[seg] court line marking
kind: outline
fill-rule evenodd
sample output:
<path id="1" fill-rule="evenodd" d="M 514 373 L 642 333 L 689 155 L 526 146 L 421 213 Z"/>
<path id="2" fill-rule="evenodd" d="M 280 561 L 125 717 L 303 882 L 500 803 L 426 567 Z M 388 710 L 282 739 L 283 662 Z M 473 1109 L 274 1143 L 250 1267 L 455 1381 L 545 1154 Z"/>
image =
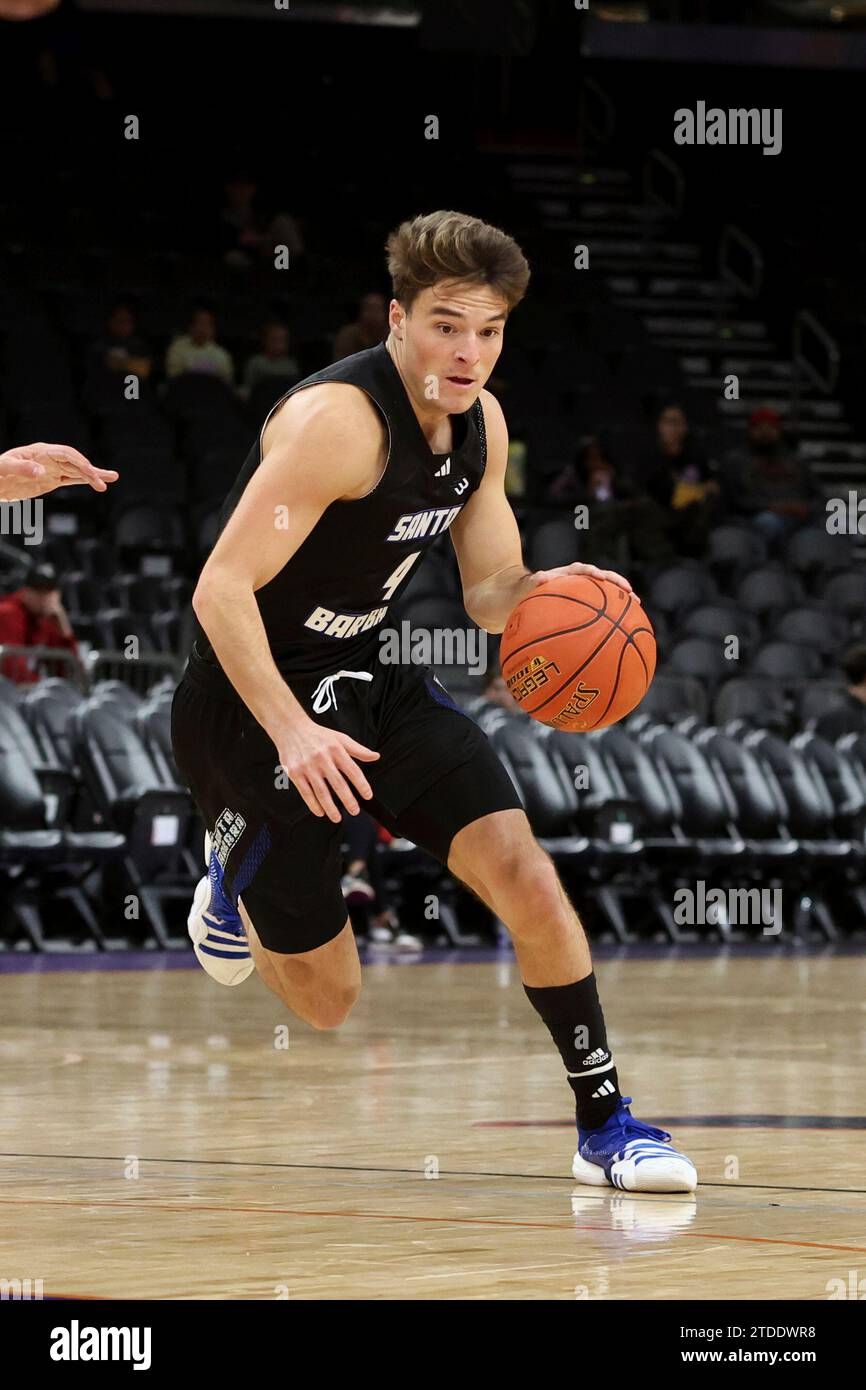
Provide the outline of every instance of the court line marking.
<path id="1" fill-rule="evenodd" d="M 573 1232 L 581 1230 L 604 1234 L 623 1234 L 608 1226 L 588 1226 L 570 1222 L 535 1222 L 454 1216 L 410 1215 L 352 1210 L 292 1209 L 270 1206 L 247 1206 L 157 1203 L 147 1200 L 47 1198 L 0 1198 L 0 1205 L 7 1206 L 101 1208 L 132 1208 L 146 1214 L 156 1210 L 190 1215 L 202 1212 L 219 1212 L 235 1214 L 290 1215 L 294 1216 L 335 1218 L 340 1220 L 363 1219 L 387 1222 L 558 1230 Z M 866 1247 L 823 1242 L 804 1241 L 758 1236 L 749 1236 L 720 1232 L 698 1232 L 682 1231 L 676 1233 L 680 1239 L 712 1240 L 866 1254 Z"/>
<path id="2" fill-rule="evenodd" d="M 309 1170 L 317 1172 L 344 1171 L 348 1172 L 402 1174 L 418 1177 L 423 1176 L 423 1169 L 360 1165 L 306 1164 L 271 1161 L 225 1160 L 186 1158 L 138 1157 L 139 1164 L 186 1164 L 192 1166 L 210 1166 L 291 1170 Z M 721 1190 L 792 1191 L 797 1192 L 860 1195 L 866 1195 L 866 1189 L 857 1189 L 785 1184 L 750 1184 L 730 1181 L 726 1182 L 700 1182 L 698 1188 L 717 1188 Z M 537 1180 L 563 1182 L 581 1186 L 574 1177 L 561 1174 L 546 1174 L 476 1170 L 447 1170 L 439 1168 L 439 1176 L 508 1178 L 531 1181 Z M 0 1160 L 10 1158 L 32 1158 L 126 1163 L 127 1155 L 73 1154 L 14 1152 L 0 1152 Z M 604 1195 L 610 1195 L 619 1191 L 611 1186 Z M 662 1196 L 676 1194 L 625 1194 L 630 1195 Z"/>
<path id="3" fill-rule="evenodd" d="M 703 1219 L 710 1220 L 714 1211 L 728 1215 L 738 1212 L 753 1213 L 771 1208 L 823 1217 L 850 1215 L 862 1217 L 865 1211 L 861 1205 L 824 1205 L 767 1203 L 761 1198 L 751 1201 L 717 1197 L 713 1194 L 702 1192 L 699 1203 L 694 1204 Z M 570 1196 L 584 1202 L 595 1200 L 600 1207 L 627 1197 L 641 1205 L 677 1207 L 683 1199 L 681 1195 L 665 1193 L 627 1193 L 611 1188 L 586 1188 L 575 1182 L 575 1191 Z M 179 1191 L 164 1193 L 168 1200 L 194 1199 L 198 1193 L 181 1190 L 192 1184 L 223 1181 L 223 1175 L 214 1173 L 186 1173 L 173 1184 L 169 1174 L 159 1172 L 143 1176 L 144 1186 L 155 1194 L 174 1185 Z M 358 1193 L 361 1188 L 378 1193 L 382 1188 L 377 1182 L 364 1180 L 363 1175 L 334 1179 L 323 1169 L 314 1171 L 320 1176 L 304 1189 L 303 1199 L 314 1200 L 313 1193 L 327 1185 L 332 1189 L 346 1188 Z M 3 1185 L 8 1189 L 26 1185 L 33 1190 L 43 1190 L 59 1176 L 50 1169 L 23 1168 L 0 1170 L 0 1175 L 9 1172 L 24 1183 L 6 1179 Z M 556 1200 L 558 1193 L 536 1188 L 505 1188 L 487 1189 L 481 1187 L 482 1201 L 494 1196 L 498 1200 Z M 476 1194 L 480 1185 L 475 1182 L 459 1183 L 448 1181 L 447 1188 L 449 1197 Z M 66 1186 L 87 1191 L 86 1182 L 99 1180 L 97 1170 L 86 1170 L 67 1180 Z M 272 1174 L 264 1173 L 258 1179 L 250 1174 L 247 1183 L 274 1187 Z M 415 1176 L 420 1182 L 421 1174 L 416 1172 Z"/>

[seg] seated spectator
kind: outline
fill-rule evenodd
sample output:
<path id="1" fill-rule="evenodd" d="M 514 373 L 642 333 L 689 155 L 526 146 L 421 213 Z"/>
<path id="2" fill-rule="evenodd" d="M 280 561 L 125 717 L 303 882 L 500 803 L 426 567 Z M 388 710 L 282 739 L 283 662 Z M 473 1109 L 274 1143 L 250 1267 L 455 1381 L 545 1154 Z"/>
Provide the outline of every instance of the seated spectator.
<path id="1" fill-rule="evenodd" d="M 65 649 L 77 654 L 78 647 L 70 622 L 62 604 L 57 574 L 51 564 L 32 565 L 21 587 L 0 601 L 0 645 L 37 646 Z M 34 660 L 22 654 L 6 656 L 0 663 L 0 674 L 17 683 L 23 684 L 36 683 L 46 672 L 37 670 Z M 69 674 L 64 668 L 58 674 Z"/>
<path id="2" fill-rule="evenodd" d="M 582 561 L 606 566 L 613 563 L 623 544 L 628 543 L 630 558 L 648 563 L 666 563 L 675 558 L 675 552 L 666 533 L 668 520 L 663 510 L 620 473 L 605 452 L 598 438 L 593 436 L 581 441 L 574 463 L 567 466 L 549 486 L 545 495 L 545 501 L 586 506 L 588 525 L 577 529 L 579 554 Z"/>
<path id="3" fill-rule="evenodd" d="M 780 414 L 769 406 L 752 412 L 748 422 L 748 448 L 728 454 L 724 464 L 723 479 L 731 510 L 749 519 L 771 545 L 782 544 L 793 531 L 813 517 L 816 509 L 817 490 L 808 468 L 792 454 L 784 442 Z"/>
<path id="4" fill-rule="evenodd" d="M 498 706 L 505 710 L 510 714 L 520 714 L 521 710 L 517 702 L 510 693 L 497 661 L 489 667 L 486 673 L 483 691 L 483 698 L 486 704 Z"/>
<path id="5" fill-rule="evenodd" d="M 255 386 L 262 380 L 272 376 L 286 378 L 299 377 L 299 367 L 296 359 L 288 353 L 289 337 L 287 326 L 277 321 L 264 325 L 261 334 L 261 351 L 249 358 L 245 366 L 241 393 L 248 398 Z"/>
<path id="6" fill-rule="evenodd" d="M 225 182 L 224 188 L 225 200 L 219 215 L 219 239 L 226 263 L 241 268 L 249 267 L 258 254 L 264 230 L 255 205 L 257 190 L 256 181 L 245 172 L 241 172 Z"/>
<path id="7" fill-rule="evenodd" d="M 213 312 L 208 307 L 198 306 L 193 311 L 188 322 L 186 333 L 176 336 L 169 346 L 166 357 L 166 373 L 169 378 L 188 372 L 216 375 L 231 386 L 234 375 L 234 365 L 230 353 L 216 342 L 216 321 Z"/>
<path id="8" fill-rule="evenodd" d="M 347 906 L 361 907 L 367 910 L 369 940 L 375 944 L 389 944 L 403 950 L 423 950 L 421 939 L 402 931 L 396 914 L 386 901 L 386 887 L 375 845 L 381 837 L 391 838 L 368 813 L 362 809 L 355 815 L 343 811 L 343 839 L 348 848 L 348 860 L 341 884 L 342 893 Z"/>
<path id="9" fill-rule="evenodd" d="M 386 337 L 388 330 L 387 304 L 383 295 L 377 292 L 371 292 L 364 295 L 359 302 L 359 313 L 356 321 L 345 325 L 339 330 L 335 338 L 332 361 L 337 361 L 358 352 L 375 346 Z"/>
<path id="10" fill-rule="evenodd" d="M 480 695 L 461 701 L 465 713 L 489 735 L 503 724 L 508 716 L 527 717 L 509 692 L 499 664 L 497 651 L 483 677 L 483 688 Z"/>
<path id="11" fill-rule="evenodd" d="M 848 682 L 845 702 L 817 718 L 815 725 L 816 734 L 833 742 L 842 735 L 850 733 L 866 733 L 866 643 L 860 643 L 853 646 L 843 655 L 842 667 Z"/>
<path id="12" fill-rule="evenodd" d="M 680 555 L 701 556 L 706 548 L 710 526 L 716 518 L 719 510 L 719 486 L 711 474 L 706 456 L 692 438 L 684 408 L 675 402 L 666 402 L 660 409 L 656 419 L 654 444 L 640 462 L 637 474 L 645 491 L 665 512 L 665 530 L 676 553 Z"/>
<path id="13" fill-rule="evenodd" d="M 220 213 L 220 240 L 225 263 L 240 269 L 249 269 L 257 260 L 273 258 L 276 246 L 287 246 L 290 264 L 294 264 L 306 253 L 303 238 L 298 221 L 286 211 L 278 211 L 268 218 L 261 210 L 258 200 L 258 186 L 254 178 L 242 171 L 224 184 L 225 200 Z"/>
<path id="14" fill-rule="evenodd" d="M 92 368 L 134 374 L 143 380 L 149 377 L 152 367 L 152 357 L 145 340 L 138 334 L 134 309 L 128 303 L 122 302 L 115 305 L 107 318 L 104 334 L 90 346 L 90 360 Z"/>

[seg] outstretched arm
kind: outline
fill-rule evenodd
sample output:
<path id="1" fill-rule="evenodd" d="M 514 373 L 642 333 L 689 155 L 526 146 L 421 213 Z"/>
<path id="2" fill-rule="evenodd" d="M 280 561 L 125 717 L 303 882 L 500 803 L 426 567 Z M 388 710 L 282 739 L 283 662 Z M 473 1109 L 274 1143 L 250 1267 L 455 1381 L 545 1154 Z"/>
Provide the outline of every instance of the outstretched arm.
<path id="1" fill-rule="evenodd" d="M 97 468 L 82 454 L 71 446 L 43 443 L 16 446 L 0 455 L 0 500 L 13 501 L 38 497 L 65 485 L 86 484 L 100 492 L 106 491 L 109 483 L 116 481 L 119 475 L 116 471 Z"/>

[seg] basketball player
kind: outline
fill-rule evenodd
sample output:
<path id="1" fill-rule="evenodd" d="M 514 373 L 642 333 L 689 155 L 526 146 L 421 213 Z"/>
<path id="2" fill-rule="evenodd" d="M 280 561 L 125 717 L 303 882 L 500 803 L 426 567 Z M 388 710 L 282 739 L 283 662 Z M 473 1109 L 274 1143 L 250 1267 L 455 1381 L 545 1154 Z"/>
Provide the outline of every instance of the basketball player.
<path id="1" fill-rule="evenodd" d="M 115 470 L 97 468 L 78 451 L 70 446 L 42 443 L 14 447 L 0 454 L 0 501 L 15 501 L 38 497 L 63 486 L 87 484 L 97 491 L 106 492 L 108 484 L 117 480 L 119 475 Z"/>
<path id="2" fill-rule="evenodd" d="M 429 851 L 489 906 L 510 930 L 526 994 L 554 1037 L 576 1099 L 578 1149 L 572 1170 L 579 1181 L 634 1190 L 692 1191 L 697 1181 L 693 1164 L 669 1145 L 670 1135 L 633 1118 L 618 1086 L 586 937 L 548 854 L 537 844 L 507 772 L 477 725 L 459 709 L 430 667 L 388 665 L 377 658 L 379 631 L 434 539 L 447 529 L 457 554 L 466 611 L 481 628 L 500 634 L 514 605 L 544 578 L 581 572 L 626 581 L 580 563 L 530 574 L 523 565 L 517 525 L 503 490 L 508 438 L 502 410 L 484 386 L 501 352 L 505 322 L 526 291 L 530 270 L 517 244 L 503 232 L 470 216 L 443 210 L 405 222 L 387 240 L 392 289 L 387 339 L 305 378 L 272 408 L 223 508 L 222 529 L 194 590 L 197 637 L 172 707 L 174 756 L 208 827 L 207 872 L 196 892 L 188 926 L 198 959 L 213 979 L 235 985 L 256 968 L 267 986 L 294 1012 L 320 1030 L 339 1027 L 360 994 L 360 964 L 340 888 L 342 807 L 355 815 L 362 803 L 383 826 Z"/>

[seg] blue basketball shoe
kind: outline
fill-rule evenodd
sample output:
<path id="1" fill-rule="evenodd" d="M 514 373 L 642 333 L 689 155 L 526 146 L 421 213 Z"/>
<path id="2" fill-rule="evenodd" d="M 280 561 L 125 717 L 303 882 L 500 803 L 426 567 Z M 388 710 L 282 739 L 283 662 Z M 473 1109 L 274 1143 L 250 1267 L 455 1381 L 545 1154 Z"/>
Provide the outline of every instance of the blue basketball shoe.
<path id="1" fill-rule="evenodd" d="M 670 1146 L 671 1134 L 633 1118 L 629 1109 L 632 1097 L 622 1097 L 618 1108 L 603 1126 L 594 1129 L 578 1130 L 578 1148 L 574 1157 L 572 1170 L 576 1181 L 591 1185 L 610 1185 L 626 1191 L 669 1192 L 692 1192 L 697 1184 L 697 1172 L 691 1160 Z"/>
<path id="2" fill-rule="evenodd" d="M 223 881 L 223 870 L 211 848 L 210 835 L 205 835 L 205 860 L 209 873 L 197 885 L 187 927 L 198 961 L 209 975 L 221 984 L 232 986 L 241 983 L 250 975 L 254 968 L 245 929 L 237 907 Z"/>

